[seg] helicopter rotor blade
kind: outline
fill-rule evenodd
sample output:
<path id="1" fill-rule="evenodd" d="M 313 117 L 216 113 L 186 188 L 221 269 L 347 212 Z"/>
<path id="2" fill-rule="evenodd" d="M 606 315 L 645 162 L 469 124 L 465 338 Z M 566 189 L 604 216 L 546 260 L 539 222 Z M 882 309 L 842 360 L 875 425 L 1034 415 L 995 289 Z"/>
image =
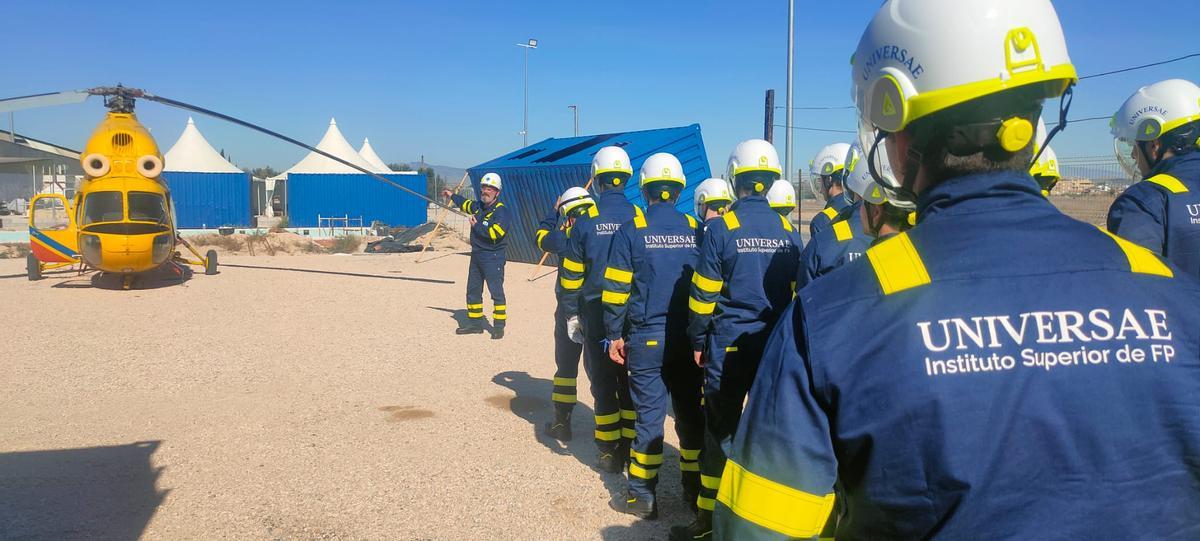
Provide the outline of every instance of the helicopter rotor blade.
<path id="1" fill-rule="evenodd" d="M 383 182 L 436 205 L 454 212 L 462 214 L 461 210 L 448 204 L 437 201 L 421 193 L 415 191 L 381 175 L 373 172 L 319 149 L 287 136 L 237 118 L 214 111 L 161 96 L 157 96 L 145 91 L 140 91 L 138 97 L 148 100 L 212 117 L 245 127 L 287 142 L 316 153 L 368 175 L 379 181 Z"/>
<path id="2" fill-rule="evenodd" d="M 92 94 L 86 91 L 71 91 L 39 94 L 9 98 L 0 100 L 0 113 L 13 112 L 27 109 L 56 106 L 82 102 Z"/>

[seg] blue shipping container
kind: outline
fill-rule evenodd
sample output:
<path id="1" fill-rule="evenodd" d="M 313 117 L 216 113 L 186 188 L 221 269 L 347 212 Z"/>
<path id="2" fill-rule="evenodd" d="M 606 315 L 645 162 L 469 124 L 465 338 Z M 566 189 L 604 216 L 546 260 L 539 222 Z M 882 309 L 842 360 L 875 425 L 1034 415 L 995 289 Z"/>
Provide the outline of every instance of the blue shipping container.
<path id="1" fill-rule="evenodd" d="M 162 174 L 174 201 L 177 228 L 216 228 L 227 225 L 238 227 L 247 227 L 251 225 L 250 197 L 251 185 L 250 175 L 246 173 L 224 173 L 178 172 L 169 171 Z"/>
<path id="2" fill-rule="evenodd" d="M 369 226 L 374 220 L 393 226 L 413 227 L 427 221 L 427 201 L 365 174 L 306 174 L 289 174 L 287 180 L 287 214 L 290 227 L 317 227 L 318 217 L 338 217 L 347 216 L 352 219 L 361 218 L 364 226 Z M 426 178 L 424 174 L 386 174 L 382 176 L 421 194 L 426 194 Z"/>
<path id="3" fill-rule="evenodd" d="M 534 236 L 537 225 L 552 209 L 558 197 L 570 186 L 584 186 L 590 177 L 591 161 L 598 150 L 606 146 L 620 146 L 629 154 L 635 174 L 634 181 L 625 190 L 626 197 L 638 206 L 645 207 L 645 202 L 638 184 L 638 172 L 645 159 L 658 152 L 671 153 L 679 159 L 685 170 L 687 185 L 676 206 L 683 212 L 694 213 L 694 187 L 711 175 L 699 124 L 691 126 L 545 140 L 468 169 L 473 186 L 478 194 L 480 178 L 488 172 L 496 172 L 501 176 L 504 188 L 499 199 L 515 211 L 516 222 L 509 232 L 508 259 L 535 264 L 543 255 L 536 246 Z"/>

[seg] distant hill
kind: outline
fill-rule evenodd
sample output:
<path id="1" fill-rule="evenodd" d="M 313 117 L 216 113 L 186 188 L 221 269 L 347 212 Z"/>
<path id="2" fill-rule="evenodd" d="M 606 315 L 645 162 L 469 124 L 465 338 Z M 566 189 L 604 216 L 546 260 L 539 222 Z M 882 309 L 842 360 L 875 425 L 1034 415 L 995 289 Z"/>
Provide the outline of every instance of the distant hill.
<path id="1" fill-rule="evenodd" d="M 456 167 L 432 164 L 425 163 L 425 167 L 431 167 L 437 175 L 439 175 L 445 179 L 446 183 L 452 186 L 457 184 L 461 180 L 463 175 L 466 173 L 466 169 Z M 407 162 L 407 164 L 412 170 L 416 170 L 421 166 L 420 162 Z"/>

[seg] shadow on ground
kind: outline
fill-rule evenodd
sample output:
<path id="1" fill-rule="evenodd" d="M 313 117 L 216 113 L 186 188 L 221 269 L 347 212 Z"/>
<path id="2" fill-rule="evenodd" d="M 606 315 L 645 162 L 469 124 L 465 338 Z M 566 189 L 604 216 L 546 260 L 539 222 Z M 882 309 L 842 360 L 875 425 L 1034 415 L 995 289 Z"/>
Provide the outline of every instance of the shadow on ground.
<path id="1" fill-rule="evenodd" d="M 297 268 L 285 267 L 275 267 L 254 265 L 232 264 L 222 264 L 223 267 L 246 269 L 318 274 L 338 276 L 342 276 L 391 280 L 398 280 L 440 284 L 454 284 L 457 282 L 450 280 L 444 280 L 428 278 L 397 276 L 392 276 L 372 274 Z"/>
<path id="2" fill-rule="evenodd" d="M 447 313 L 455 320 L 458 327 L 463 327 L 468 324 L 469 320 L 466 309 L 453 309 L 441 307 L 427 306 L 425 307 L 436 311 Z M 492 332 L 494 328 L 488 318 L 484 317 L 483 320 L 483 327 L 488 333 Z"/>
<path id="3" fill-rule="evenodd" d="M 190 280 L 194 276 L 194 272 L 189 266 L 168 264 L 157 269 L 133 275 L 130 290 L 149 290 L 179 286 Z M 55 288 L 78 289 L 85 289 L 90 288 L 108 290 L 124 290 L 124 277 L 120 274 L 93 271 L 89 271 L 83 275 L 65 276 L 51 287 Z"/>
<path id="4" fill-rule="evenodd" d="M 155 484 L 162 470 L 152 466 L 151 458 L 161 441 L 147 441 L 124 445 L 71 449 L 0 453 L 0 539 L 101 539 L 134 540 L 140 537 L 168 491 L 159 491 Z"/>

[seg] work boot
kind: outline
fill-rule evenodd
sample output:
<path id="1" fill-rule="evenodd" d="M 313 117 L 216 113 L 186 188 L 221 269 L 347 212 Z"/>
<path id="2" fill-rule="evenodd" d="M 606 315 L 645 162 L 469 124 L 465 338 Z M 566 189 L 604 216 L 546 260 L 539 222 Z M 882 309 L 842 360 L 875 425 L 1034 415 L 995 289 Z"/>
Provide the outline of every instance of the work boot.
<path id="1" fill-rule="evenodd" d="M 639 498 L 631 494 L 626 493 L 623 497 L 618 497 L 611 500 L 609 504 L 611 508 L 619 512 L 632 515 L 644 520 L 656 520 L 658 516 L 657 506 L 653 497 L 647 498 Z"/>
<path id="2" fill-rule="evenodd" d="M 625 460 L 619 454 L 615 447 L 610 449 L 600 449 L 599 453 L 598 466 L 601 471 L 609 473 L 620 473 L 624 472 L 625 464 Z"/>
<path id="3" fill-rule="evenodd" d="M 476 334 L 480 334 L 484 332 L 483 323 L 482 318 L 470 318 L 467 323 L 456 329 L 455 333 L 459 335 Z"/>
<path id="4" fill-rule="evenodd" d="M 686 526 L 676 526 L 672 527 L 669 533 L 669 541 L 709 541 L 712 537 L 712 511 L 702 510 L 697 512 L 695 520 L 690 524 Z"/>
<path id="5" fill-rule="evenodd" d="M 573 436 L 571 424 L 571 412 L 556 410 L 554 420 L 545 424 L 545 434 L 554 439 L 563 442 L 570 442 Z"/>
<path id="6" fill-rule="evenodd" d="M 496 340 L 502 339 L 504 335 L 505 327 L 501 325 L 502 326 L 494 326 L 491 335 L 491 339 Z"/>

